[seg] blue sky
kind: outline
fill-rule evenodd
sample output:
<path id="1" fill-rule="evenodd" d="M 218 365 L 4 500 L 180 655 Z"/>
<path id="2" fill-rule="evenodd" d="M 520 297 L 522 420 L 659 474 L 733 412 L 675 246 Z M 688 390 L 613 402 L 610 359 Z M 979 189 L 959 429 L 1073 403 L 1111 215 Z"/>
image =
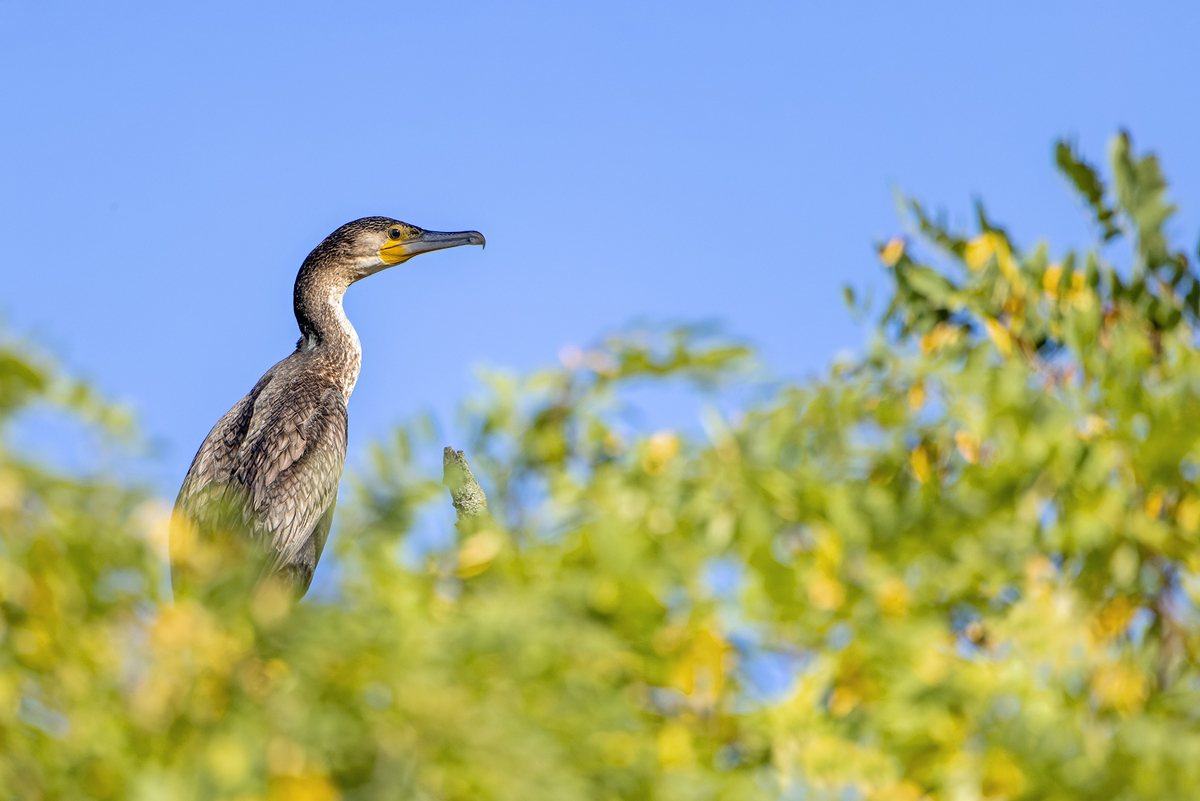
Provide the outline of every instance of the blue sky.
<path id="1" fill-rule="evenodd" d="M 975 196 L 1025 244 L 1046 236 L 1060 248 L 1089 239 L 1084 217 L 1051 167 L 1052 140 L 1072 136 L 1098 162 L 1118 126 L 1133 131 L 1136 147 L 1159 151 L 1181 210 L 1174 229 L 1194 244 L 1200 203 L 1198 6 L 1182 3 L 520 3 L 64 3 L 47 0 L 0 0 L 0 276 L 0 308 L 10 332 L 32 337 L 108 394 L 131 405 L 160 450 L 150 480 L 171 496 L 210 425 L 295 345 L 290 289 L 302 257 L 334 228 L 356 217 L 387 214 L 433 230 L 479 229 L 490 245 L 427 255 L 352 287 L 345 306 L 364 343 L 364 370 L 351 403 L 351 462 L 398 420 L 429 408 L 448 424 L 477 364 L 524 370 L 553 361 L 563 343 L 585 344 L 633 319 L 716 321 L 758 346 L 777 374 L 798 377 L 821 370 L 839 349 L 861 345 L 863 333 L 840 304 L 841 285 L 886 287 L 871 245 L 899 231 L 891 193 L 895 186 L 966 222 Z"/>

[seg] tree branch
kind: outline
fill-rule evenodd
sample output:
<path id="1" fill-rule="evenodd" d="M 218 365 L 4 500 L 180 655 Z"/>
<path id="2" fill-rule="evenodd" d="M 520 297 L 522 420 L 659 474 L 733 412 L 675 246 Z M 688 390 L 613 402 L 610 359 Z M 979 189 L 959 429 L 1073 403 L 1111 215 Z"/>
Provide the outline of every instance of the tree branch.
<path id="1" fill-rule="evenodd" d="M 457 528 L 464 533 L 475 530 L 481 523 L 493 521 L 487 508 L 486 495 L 476 481 L 464 456 L 463 451 L 456 451 L 451 447 L 445 447 L 443 454 L 444 477 L 442 483 L 449 489 L 457 515 Z"/>

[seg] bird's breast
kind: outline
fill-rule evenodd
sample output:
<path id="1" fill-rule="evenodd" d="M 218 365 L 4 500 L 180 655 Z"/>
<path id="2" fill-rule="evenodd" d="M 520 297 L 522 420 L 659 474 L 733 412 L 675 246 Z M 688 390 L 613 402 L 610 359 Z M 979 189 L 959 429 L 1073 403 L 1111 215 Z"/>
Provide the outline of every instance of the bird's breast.
<path id="1" fill-rule="evenodd" d="M 344 400 L 348 401 L 357 381 L 361 367 L 361 349 L 356 335 L 353 341 L 354 347 L 352 351 L 347 357 L 339 382 Z"/>

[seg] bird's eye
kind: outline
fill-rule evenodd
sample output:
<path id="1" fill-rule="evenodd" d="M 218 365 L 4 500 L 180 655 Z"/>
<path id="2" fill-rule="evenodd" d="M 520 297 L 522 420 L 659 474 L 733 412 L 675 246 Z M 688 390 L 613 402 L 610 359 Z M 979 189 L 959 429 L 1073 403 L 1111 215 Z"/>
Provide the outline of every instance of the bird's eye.
<path id="1" fill-rule="evenodd" d="M 391 239 L 396 240 L 400 239 L 402 234 L 401 228 L 394 227 L 389 230 L 389 235 Z"/>

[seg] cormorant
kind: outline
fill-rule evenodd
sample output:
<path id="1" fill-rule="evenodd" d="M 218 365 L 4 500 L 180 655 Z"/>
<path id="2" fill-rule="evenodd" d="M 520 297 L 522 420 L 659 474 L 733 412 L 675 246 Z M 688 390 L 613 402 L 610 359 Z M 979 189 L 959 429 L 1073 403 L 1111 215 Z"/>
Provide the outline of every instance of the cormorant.
<path id="1" fill-rule="evenodd" d="M 237 593 L 271 575 L 282 577 L 301 596 L 307 591 L 330 529 L 347 448 L 347 403 L 360 371 L 361 349 L 357 334 L 343 311 L 343 295 L 350 284 L 428 251 L 465 245 L 485 245 L 484 236 L 476 231 L 433 232 L 386 217 L 368 217 L 346 224 L 327 237 L 304 259 L 294 286 L 294 311 L 302 335 L 294 352 L 271 368 L 245 397 L 218 421 L 197 451 L 177 499 L 172 516 L 170 542 L 172 582 L 177 599 L 198 584 L 214 586 L 239 572 Z"/>

